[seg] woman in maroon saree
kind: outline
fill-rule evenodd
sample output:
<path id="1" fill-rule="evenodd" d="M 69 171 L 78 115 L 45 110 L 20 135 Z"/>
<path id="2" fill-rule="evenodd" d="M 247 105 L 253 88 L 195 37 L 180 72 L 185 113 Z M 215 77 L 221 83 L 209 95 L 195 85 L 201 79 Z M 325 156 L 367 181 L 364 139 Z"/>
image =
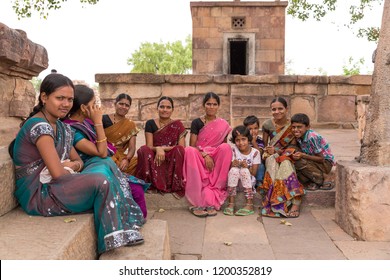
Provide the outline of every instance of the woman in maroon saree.
<path id="1" fill-rule="evenodd" d="M 187 132 L 184 126 L 180 120 L 172 120 L 171 117 L 174 107 L 172 99 L 163 95 L 158 101 L 157 106 L 159 115 L 159 119 L 151 119 L 146 122 L 145 127 L 145 131 L 146 145 L 142 146 L 137 152 L 138 161 L 136 173 L 136 177 L 140 178 L 147 182 L 152 184 L 149 190 L 154 190 L 161 193 L 171 193 L 177 198 L 184 196 L 184 192 L 183 171 L 182 171 L 184 156 L 185 136 Z"/>

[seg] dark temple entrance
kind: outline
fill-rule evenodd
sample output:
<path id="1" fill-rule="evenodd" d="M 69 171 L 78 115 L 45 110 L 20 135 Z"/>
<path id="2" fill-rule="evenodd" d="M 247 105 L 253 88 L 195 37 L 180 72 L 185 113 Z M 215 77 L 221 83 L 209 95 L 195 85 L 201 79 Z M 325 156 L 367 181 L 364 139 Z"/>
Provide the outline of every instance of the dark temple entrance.
<path id="1" fill-rule="evenodd" d="M 248 70 L 247 63 L 247 40 L 229 40 L 230 61 L 230 69 L 229 74 L 247 75 L 247 68 Z"/>

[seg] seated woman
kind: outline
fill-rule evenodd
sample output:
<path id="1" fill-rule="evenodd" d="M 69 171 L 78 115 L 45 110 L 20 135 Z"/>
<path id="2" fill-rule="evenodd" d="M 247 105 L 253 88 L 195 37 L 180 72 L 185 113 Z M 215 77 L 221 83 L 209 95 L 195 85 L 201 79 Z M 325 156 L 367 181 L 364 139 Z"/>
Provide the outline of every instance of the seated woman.
<path id="1" fill-rule="evenodd" d="M 120 171 L 116 165 L 110 157 L 115 153 L 115 148 L 112 144 L 107 142 L 102 123 L 102 111 L 95 103 L 96 99 L 92 89 L 84 85 L 75 85 L 75 95 L 73 105 L 69 113 L 69 117 L 63 121 L 70 125 L 75 132 L 74 141 L 74 145 L 85 165 L 93 164 L 96 162 L 100 165 L 92 172 L 103 172 L 110 178 L 111 182 L 117 184 L 126 194 L 128 201 L 135 213 L 142 211 L 143 217 L 146 217 L 147 212 L 144 194 L 144 188 L 148 188 L 148 184 L 130 175 L 126 175 Z"/>
<path id="2" fill-rule="evenodd" d="M 57 119 L 66 117 L 73 103 L 74 93 L 74 87 L 70 79 L 60 74 L 49 74 L 42 82 L 40 89 L 39 103 L 22 126 L 15 139 L 11 144 L 9 150 L 15 166 L 16 184 L 15 195 L 23 209 L 30 215 L 55 216 L 83 213 L 93 210 L 98 243 L 98 252 L 101 253 L 122 246 L 131 245 L 143 241 L 142 237 L 138 230 L 144 221 L 140 212 L 134 211 L 124 198 L 124 193 L 110 178 L 101 173 L 92 173 L 89 166 L 85 166 L 73 146 L 73 133 L 70 127 Z M 96 169 L 104 165 L 96 163 Z"/>
<path id="3" fill-rule="evenodd" d="M 115 113 L 103 115 L 103 125 L 107 139 L 110 142 L 115 146 L 116 152 L 112 157 L 112 158 L 122 172 L 133 175 L 135 174 L 137 163 L 137 159 L 134 155 L 136 150 L 136 137 L 140 129 L 137 128 L 134 122 L 126 118 L 126 115 L 129 111 L 132 101 L 131 97 L 124 93 L 120 93 L 115 100 Z"/>
<path id="4" fill-rule="evenodd" d="M 203 99 L 203 106 L 205 110 L 205 115 L 192 121 L 191 127 L 190 146 L 186 147 L 184 165 L 183 167 L 186 184 L 186 191 L 185 195 L 189 202 L 193 205 L 190 210 L 194 215 L 200 217 L 211 216 L 215 216 L 227 197 L 227 184 L 228 174 L 232 157 L 232 150 L 229 144 L 227 144 L 227 137 L 231 129 L 226 120 L 217 117 L 218 109 L 220 105 L 220 99 L 218 95 L 212 92 L 208 92 Z"/>
<path id="5" fill-rule="evenodd" d="M 287 117 L 287 101 L 281 97 L 277 97 L 271 103 L 271 111 L 274 118 L 265 121 L 262 128 L 263 132 L 263 139 L 266 147 L 266 151 L 262 156 L 266 158 L 265 163 L 266 170 L 263 184 L 259 187 L 263 195 L 262 215 L 272 217 L 278 217 L 282 216 L 294 218 L 298 217 L 302 197 L 304 194 L 304 189 L 302 184 L 298 180 L 294 165 L 292 155 L 297 149 L 297 143 L 292 130 L 290 121 Z"/>
<path id="6" fill-rule="evenodd" d="M 155 190 L 164 193 L 171 193 L 177 198 L 184 197 L 184 192 L 183 171 L 182 171 L 184 156 L 185 136 L 187 132 L 184 126 L 180 120 L 172 120 L 171 118 L 174 108 L 173 100 L 169 97 L 163 96 L 158 101 L 157 106 L 159 117 L 155 119 L 148 120 L 145 125 L 145 133 L 146 145 L 142 146 L 137 152 L 138 162 L 136 176 L 148 182 L 152 183 L 151 190 Z"/>

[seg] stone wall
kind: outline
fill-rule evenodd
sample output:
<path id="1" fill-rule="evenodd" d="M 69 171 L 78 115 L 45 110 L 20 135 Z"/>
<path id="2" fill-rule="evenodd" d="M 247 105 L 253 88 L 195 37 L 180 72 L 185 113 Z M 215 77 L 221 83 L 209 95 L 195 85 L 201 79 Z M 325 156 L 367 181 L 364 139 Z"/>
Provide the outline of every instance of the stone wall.
<path id="1" fill-rule="evenodd" d="M 360 107 L 366 104 L 358 101 L 370 95 L 371 85 L 371 75 L 343 76 L 296 76 L 274 75 L 251 76 L 229 75 L 163 75 L 141 74 L 96 74 L 95 79 L 99 86 L 100 97 L 106 113 L 114 112 L 113 101 L 117 95 L 123 92 L 128 94 L 134 99 L 128 116 L 142 126 L 146 120 L 157 117 L 157 100 L 164 95 L 172 97 L 175 103 L 173 118 L 181 119 L 188 126 L 193 119 L 203 114 L 202 103 L 202 98 L 205 93 L 212 91 L 220 95 L 222 104 L 219 115 L 229 121 L 233 126 L 241 123 L 246 116 L 252 114 L 258 116 L 262 121 L 270 117 L 269 103 L 276 96 L 286 97 L 289 103 L 290 115 L 300 112 L 307 113 L 314 127 L 349 128 L 357 127 L 359 115 L 363 112 Z"/>

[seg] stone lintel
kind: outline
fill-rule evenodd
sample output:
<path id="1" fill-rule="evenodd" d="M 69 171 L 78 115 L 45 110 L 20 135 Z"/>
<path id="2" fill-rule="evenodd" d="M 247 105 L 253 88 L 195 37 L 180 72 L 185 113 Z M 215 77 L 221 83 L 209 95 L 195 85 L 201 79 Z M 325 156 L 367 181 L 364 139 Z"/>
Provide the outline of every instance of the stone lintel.
<path id="1" fill-rule="evenodd" d="M 197 7 L 195 8 L 206 7 L 214 7 L 212 8 L 219 7 L 273 7 L 278 6 L 283 7 L 287 7 L 288 3 L 288 1 L 257 1 L 249 2 L 233 1 L 213 2 L 214 1 L 206 2 L 201 1 L 199 2 L 190 2 L 190 5 L 191 9 Z"/>
<path id="2" fill-rule="evenodd" d="M 95 74 L 95 82 L 100 83 L 121 83 L 140 84 L 145 83 L 149 84 L 152 83 L 154 84 L 159 83 L 161 84 L 165 82 L 165 75 L 148 74 L 122 73 L 114 73 L 112 74 Z"/>
<path id="3" fill-rule="evenodd" d="M 299 75 L 298 78 L 297 83 L 300 84 L 304 83 L 317 84 L 327 84 L 329 83 L 329 79 L 328 76 L 324 76 L 304 75 Z"/>
<path id="4" fill-rule="evenodd" d="M 331 84 L 335 83 L 336 84 L 347 84 L 362 85 L 366 85 L 371 86 L 372 82 L 372 75 L 355 75 L 351 76 L 329 76 L 329 83 Z"/>
<path id="5" fill-rule="evenodd" d="M 377 166 L 359 163 L 355 161 L 338 161 L 336 172 L 336 187 L 335 218 L 340 227 L 350 235 L 358 240 L 371 241 L 381 241 L 390 242 L 390 167 Z"/>

